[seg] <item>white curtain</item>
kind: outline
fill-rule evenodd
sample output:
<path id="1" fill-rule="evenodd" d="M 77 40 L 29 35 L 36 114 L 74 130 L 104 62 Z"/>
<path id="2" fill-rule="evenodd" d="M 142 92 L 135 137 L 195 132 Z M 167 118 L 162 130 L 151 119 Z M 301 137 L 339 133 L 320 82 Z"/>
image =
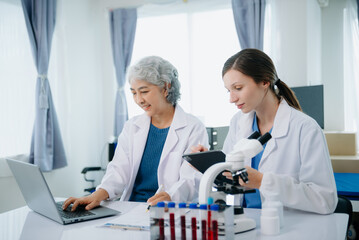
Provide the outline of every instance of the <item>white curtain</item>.
<path id="1" fill-rule="evenodd" d="M 359 70 L 359 30 L 358 25 L 357 0 L 347 0 L 346 5 L 344 12 L 344 92 L 345 100 L 344 98 L 345 114 L 345 131 L 353 131 L 357 133 L 357 149 L 359 149 L 359 136 L 358 132 L 359 122 Z"/>
<path id="2" fill-rule="evenodd" d="M 0 157 L 10 156 L 20 154 L 28 154 L 30 149 L 31 136 L 34 122 L 34 110 L 35 86 L 34 81 L 28 81 L 29 78 L 36 78 L 37 75 L 32 56 L 22 9 L 20 0 L 12 1 L 0 1 L 0 96 Z"/>

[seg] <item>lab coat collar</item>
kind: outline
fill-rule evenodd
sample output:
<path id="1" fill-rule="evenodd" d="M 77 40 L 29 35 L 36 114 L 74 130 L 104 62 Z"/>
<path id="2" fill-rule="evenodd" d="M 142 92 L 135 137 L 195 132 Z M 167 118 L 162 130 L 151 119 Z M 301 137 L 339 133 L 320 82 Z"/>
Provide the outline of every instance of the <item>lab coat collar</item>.
<path id="1" fill-rule="evenodd" d="M 182 108 L 177 104 L 175 108 L 175 110 L 174 117 L 172 122 L 171 127 L 172 128 L 175 130 L 182 128 L 186 126 L 187 126 L 187 121 L 186 114 Z"/>
<path id="2" fill-rule="evenodd" d="M 239 121 L 240 130 L 239 128 L 239 139 L 245 138 L 249 137 L 252 133 L 252 126 L 254 115 L 254 111 L 252 111 L 248 113 L 243 113 Z"/>
<path id="3" fill-rule="evenodd" d="M 291 114 L 291 108 L 288 104 L 284 99 L 282 99 L 279 105 L 274 121 L 272 133 L 272 138 L 279 138 L 287 135 L 289 127 L 289 123 Z"/>
<path id="4" fill-rule="evenodd" d="M 147 129 L 148 131 L 150 124 L 150 122 L 151 118 L 145 113 L 141 115 L 134 121 L 134 125 L 139 129 Z"/>
<path id="5" fill-rule="evenodd" d="M 268 158 L 268 157 L 273 150 L 276 149 L 277 145 L 277 139 L 287 135 L 289 128 L 289 124 L 291 113 L 291 108 L 288 104 L 283 98 L 280 103 L 274 120 L 273 129 L 271 135 L 272 135 L 272 139 L 268 142 L 262 156 L 262 158 L 260 162 L 259 167 L 260 168 L 264 161 L 265 162 Z"/>
<path id="6" fill-rule="evenodd" d="M 144 113 L 136 118 L 134 121 L 134 125 L 135 127 L 134 132 L 133 147 L 136 148 L 132 153 L 133 163 L 134 164 L 132 173 L 131 178 L 131 179 L 135 179 L 136 176 L 139 168 L 144 150 L 147 140 L 147 138 L 150 126 L 150 122 L 151 118 Z"/>
<path id="7" fill-rule="evenodd" d="M 175 108 L 175 111 L 172 123 L 170 127 L 166 141 L 164 146 L 163 149 L 160 162 L 164 161 L 163 160 L 163 159 L 167 159 L 166 157 L 176 145 L 179 140 L 178 136 L 177 131 L 178 130 L 187 126 L 187 120 L 186 115 L 182 108 L 177 104 Z"/>
<path id="8" fill-rule="evenodd" d="M 238 140 L 245 138 L 248 138 L 252 133 L 252 126 L 254 114 L 254 111 L 252 111 L 248 113 L 241 113 L 244 114 L 240 117 L 239 122 L 239 128 L 237 141 Z M 246 166 L 251 166 L 251 159 L 247 158 L 249 159 L 245 159 L 244 162 Z"/>

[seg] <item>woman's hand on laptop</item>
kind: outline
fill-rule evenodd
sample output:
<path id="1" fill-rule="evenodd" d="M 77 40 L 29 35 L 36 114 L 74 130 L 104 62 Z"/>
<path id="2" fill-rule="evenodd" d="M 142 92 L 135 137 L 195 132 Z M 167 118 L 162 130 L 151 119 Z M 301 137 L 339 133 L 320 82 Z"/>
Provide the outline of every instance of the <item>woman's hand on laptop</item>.
<path id="1" fill-rule="evenodd" d="M 85 209 L 88 210 L 90 210 L 97 206 L 99 206 L 101 202 L 102 201 L 108 198 L 109 196 L 106 190 L 105 190 L 101 188 L 99 189 L 91 194 L 91 195 L 79 198 L 71 197 L 66 200 L 63 205 L 63 209 L 67 209 L 67 207 L 71 204 L 73 204 L 71 210 L 71 211 L 75 211 L 78 206 L 81 205 L 86 205 Z"/>

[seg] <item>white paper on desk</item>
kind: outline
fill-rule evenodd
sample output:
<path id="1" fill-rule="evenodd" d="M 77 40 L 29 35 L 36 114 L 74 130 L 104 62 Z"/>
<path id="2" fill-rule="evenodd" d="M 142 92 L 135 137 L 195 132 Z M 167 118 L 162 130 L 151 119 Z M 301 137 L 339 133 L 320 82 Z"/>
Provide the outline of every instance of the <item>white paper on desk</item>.
<path id="1" fill-rule="evenodd" d="M 141 203 L 135 207 L 127 212 L 112 220 L 108 223 L 115 224 L 127 224 L 129 225 L 149 227 L 150 225 L 150 212 L 146 212 L 148 205 L 147 203 Z"/>

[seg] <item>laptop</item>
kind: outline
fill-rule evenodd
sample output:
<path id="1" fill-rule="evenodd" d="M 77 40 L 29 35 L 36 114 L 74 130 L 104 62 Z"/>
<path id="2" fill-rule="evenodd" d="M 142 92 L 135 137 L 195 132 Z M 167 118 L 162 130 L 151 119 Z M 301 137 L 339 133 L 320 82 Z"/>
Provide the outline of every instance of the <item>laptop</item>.
<path id="1" fill-rule="evenodd" d="M 62 209 L 63 202 L 55 202 L 52 194 L 39 167 L 35 165 L 11 159 L 6 159 L 9 166 L 17 182 L 25 200 L 29 208 L 38 213 L 63 225 L 73 223 L 105 217 L 116 215 L 121 212 L 106 207 L 100 206 L 88 211 L 85 210 L 83 205 L 78 207 L 80 208 L 73 212 L 70 211 L 71 207 L 65 210 Z"/>

